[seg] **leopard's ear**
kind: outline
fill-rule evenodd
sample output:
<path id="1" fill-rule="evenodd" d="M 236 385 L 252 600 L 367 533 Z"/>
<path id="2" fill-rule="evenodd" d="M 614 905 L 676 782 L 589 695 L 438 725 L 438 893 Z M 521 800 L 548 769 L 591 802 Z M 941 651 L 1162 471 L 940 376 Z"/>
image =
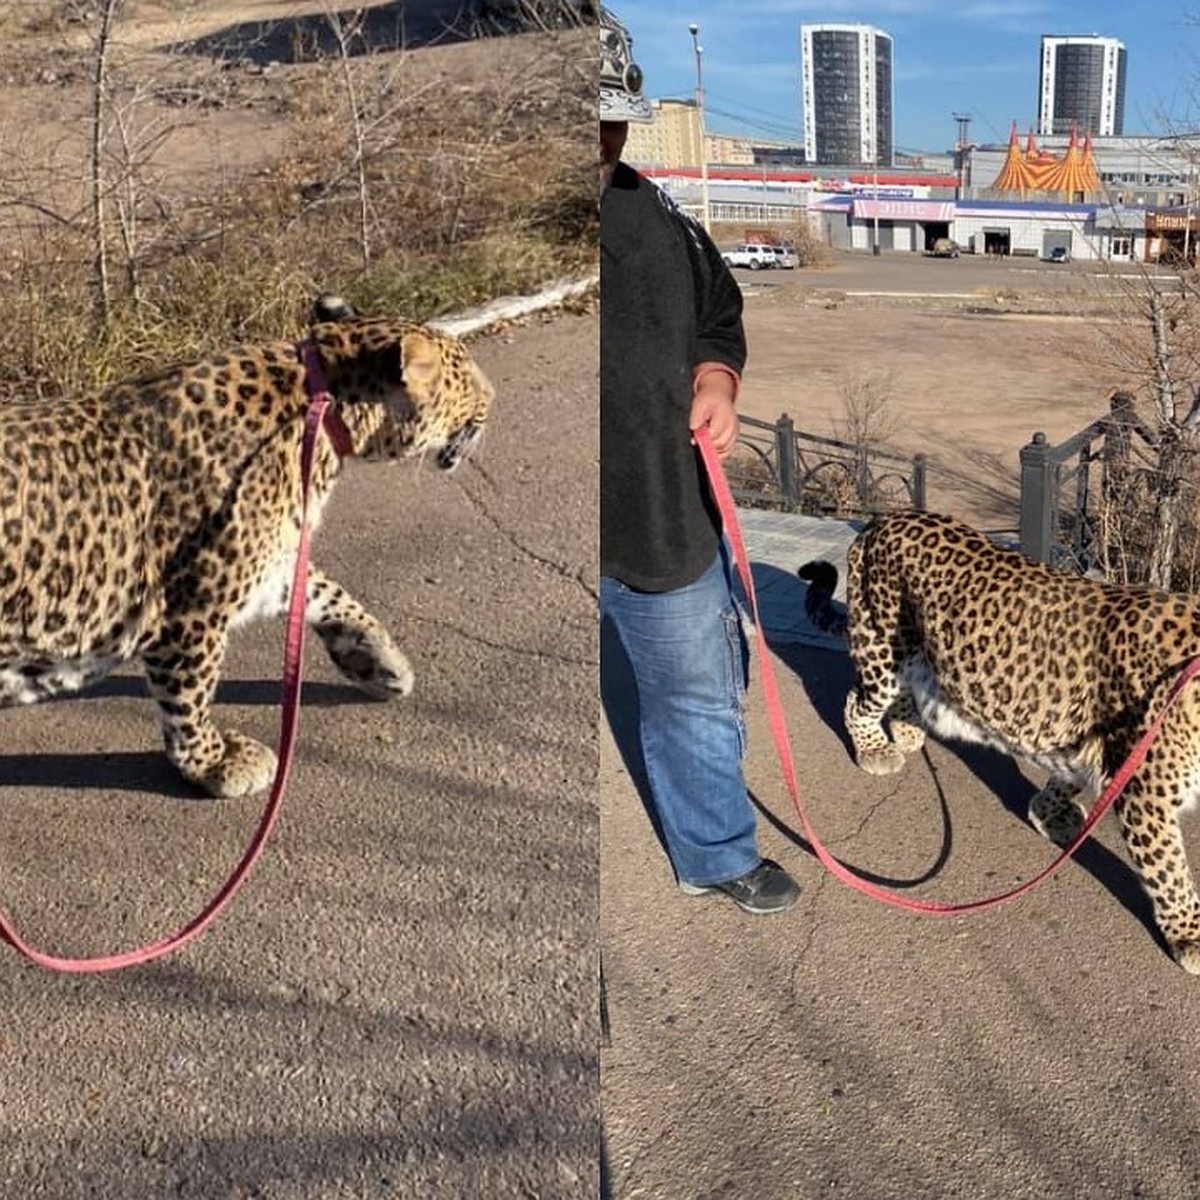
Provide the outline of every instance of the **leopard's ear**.
<path id="1" fill-rule="evenodd" d="M 317 296 L 313 304 L 311 319 L 313 323 L 345 321 L 353 319 L 358 315 L 355 311 L 343 298 L 333 293 L 323 293 Z"/>
<path id="2" fill-rule="evenodd" d="M 417 384 L 426 387 L 431 387 L 435 385 L 440 374 L 442 356 L 438 341 L 424 330 L 414 330 L 404 335 L 401 342 L 401 369 L 403 382 L 407 385 Z"/>

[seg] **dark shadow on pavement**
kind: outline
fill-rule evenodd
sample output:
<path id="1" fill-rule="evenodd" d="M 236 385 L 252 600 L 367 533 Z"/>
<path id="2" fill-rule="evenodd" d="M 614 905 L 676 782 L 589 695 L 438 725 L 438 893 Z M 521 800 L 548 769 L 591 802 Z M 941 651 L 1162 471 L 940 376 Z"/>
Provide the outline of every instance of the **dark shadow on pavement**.
<path id="1" fill-rule="evenodd" d="M 846 693 L 853 682 L 853 669 L 847 655 L 792 643 L 782 643 L 771 646 L 774 657 L 797 677 L 816 713 L 840 737 L 852 769 L 852 752 L 842 713 Z M 961 760 L 985 789 L 1000 800 L 1005 809 L 1028 828 L 1030 837 L 1050 847 L 1026 821 L 1027 807 L 1036 789 L 1011 757 L 988 747 L 954 742 L 942 744 Z M 1086 871 L 1141 923 L 1164 951 L 1170 953 L 1154 919 L 1153 908 L 1131 866 L 1094 838 L 1089 838 L 1074 855 L 1074 864 Z M 945 862 L 953 843 L 950 810 L 935 766 L 925 750 L 920 757 L 936 792 L 943 823 L 942 847 L 933 865 L 916 880 L 891 880 L 846 864 L 868 881 L 895 888 L 912 887 L 935 876 Z M 780 833 L 810 854 L 811 846 L 796 829 L 776 818 L 752 795 L 753 802 Z M 1044 863 L 1044 849 L 1036 849 L 1034 862 Z M 1063 864 L 1062 870 L 1072 870 L 1072 864 Z M 971 896 L 962 899 L 969 902 L 981 897 Z M 803 585 L 797 580 L 797 590 L 802 592 Z M 918 767 L 915 758 L 908 769 Z"/>
<path id="2" fill-rule="evenodd" d="M 282 686 L 279 680 L 227 680 L 218 685 L 215 701 L 216 705 L 279 706 L 282 700 Z M 302 683 L 302 705 L 323 708 L 362 704 L 387 704 L 393 701 L 371 697 L 351 685 L 318 681 Z M 150 700 L 145 683 L 139 675 L 109 676 L 77 693 L 65 694 L 48 703 L 57 703 L 108 698 L 133 698 Z"/>
<path id="3" fill-rule="evenodd" d="M 170 764 L 161 751 L 108 753 L 0 755 L 0 788 L 38 788 L 62 790 L 117 791 L 158 794 L 168 799 L 210 802 L 212 798 L 200 789 L 189 785 Z"/>

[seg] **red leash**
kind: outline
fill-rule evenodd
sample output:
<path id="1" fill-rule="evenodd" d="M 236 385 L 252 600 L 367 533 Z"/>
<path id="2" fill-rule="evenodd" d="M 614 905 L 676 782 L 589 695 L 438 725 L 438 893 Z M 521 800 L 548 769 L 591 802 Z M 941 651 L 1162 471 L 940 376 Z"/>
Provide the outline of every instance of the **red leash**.
<path id="1" fill-rule="evenodd" d="M 312 372 L 310 357 L 301 346 L 301 358 L 310 369 L 308 381 L 310 398 L 301 450 L 301 482 L 302 518 L 287 621 L 282 686 L 282 712 L 277 768 L 264 813 L 245 853 L 215 896 L 200 913 L 169 936 L 134 949 L 112 955 L 87 958 L 56 957 L 33 948 L 20 937 L 4 913 L 0 912 L 0 938 L 36 965 L 56 972 L 79 974 L 108 972 L 153 961 L 170 953 L 199 936 L 231 902 L 261 854 L 277 818 L 289 774 L 298 725 L 301 674 L 305 632 L 306 590 L 310 536 L 307 509 L 317 433 L 324 427 L 340 454 L 339 435 L 329 429 L 334 413 L 328 408 L 331 398 L 318 371 Z M 334 428 L 342 425 L 338 417 Z"/>
<path id="2" fill-rule="evenodd" d="M 857 890 L 882 902 L 923 915 L 950 916 L 982 911 L 1020 897 L 1055 872 L 1071 857 L 1117 798 L 1142 763 L 1167 714 L 1186 686 L 1200 673 L 1200 658 L 1192 659 L 1179 674 L 1158 715 L 1140 739 L 1093 806 L 1076 838 L 1044 870 L 1028 881 L 1002 894 L 975 901 L 953 904 L 909 898 L 868 881 L 833 857 L 818 839 L 809 822 L 799 796 L 796 774 L 769 651 L 759 614 L 753 582 L 732 495 L 706 428 L 693 431 L 723 524 L 725 534 L 730 543 L 749 604 L 756 631 L 761 676 L 771 730 L 792 804 L 806 837 L 819 861 L 838 879 Z"/>

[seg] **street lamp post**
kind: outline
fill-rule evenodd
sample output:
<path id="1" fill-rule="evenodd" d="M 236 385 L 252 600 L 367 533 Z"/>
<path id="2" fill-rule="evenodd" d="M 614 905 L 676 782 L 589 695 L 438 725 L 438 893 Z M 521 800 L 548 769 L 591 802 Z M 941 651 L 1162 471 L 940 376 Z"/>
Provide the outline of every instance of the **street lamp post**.
<path id="1" fill-rule="evenodd" d="M 693 43 L 696 65 L 697 84 L 696 91 L 696 102 L 699 130 L 699 147 L 701 174 L 702 204 L 702 223 L 706 232 L 710 232 L 710 211 L 707 154 L 704 113 L 704 95 L 702 71 L 702 55 L 703 51 L 698 39 L 698 25 L 692 23 L 688 27 Z"/>
<path id="2" fill-rule="evenodd" d="M 874 202 L 873 213 L 873 256 L 880 256 L 881 252 L 879 236 L 879 192 L 878 169 L 878 145 L 876 145 L 875 156 L 873 166 L 873 198 Z"/>

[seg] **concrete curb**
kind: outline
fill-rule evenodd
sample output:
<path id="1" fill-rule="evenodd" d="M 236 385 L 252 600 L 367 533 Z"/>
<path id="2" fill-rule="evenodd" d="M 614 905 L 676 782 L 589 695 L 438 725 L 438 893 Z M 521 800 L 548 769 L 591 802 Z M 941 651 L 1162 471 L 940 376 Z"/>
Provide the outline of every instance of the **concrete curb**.
<path id="1" fill-rule="evenodd" d="M 470 335 L 501 321 L 512 320 L 554 307 L 587 293 L 600 285 L 598 272 L 581 279 L 560 281 L 533 295 L 503 297 L 458 315 L 429 321 L 432 327 L 458 337 Z"/>

